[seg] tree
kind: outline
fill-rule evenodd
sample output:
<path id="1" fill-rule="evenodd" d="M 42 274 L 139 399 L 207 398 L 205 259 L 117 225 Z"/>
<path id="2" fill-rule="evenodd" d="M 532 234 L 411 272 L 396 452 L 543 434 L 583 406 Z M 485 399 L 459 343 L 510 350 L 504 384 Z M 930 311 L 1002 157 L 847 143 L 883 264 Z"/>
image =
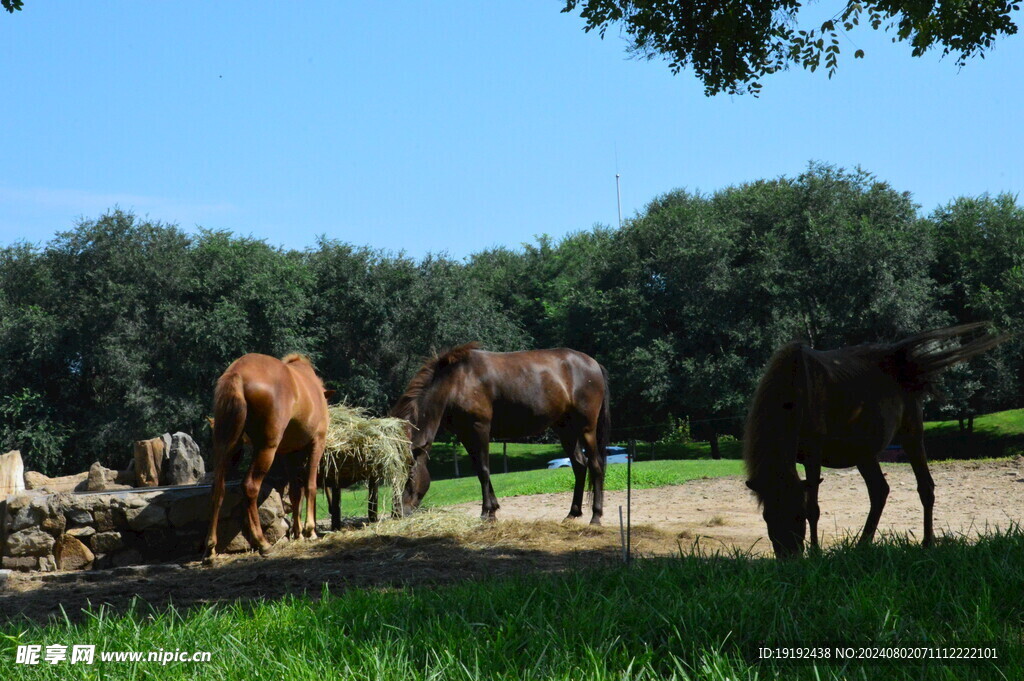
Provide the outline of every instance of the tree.
<path id="1" fill-rule="evenodd" d="M 23 6 L 23 0 L 0 0 L 0 5 L 6 10 L 11 13 L 15 11 L 20 11 Z"/>
<path id="2" fill-rule="evenodd" d="M 942 415 L 946 417 L 969 418 L 976 414 L 1018 406 L 1022 397 L 1021 382 L 1024 377 L 1024 343 L 1019 335 L 1024 328 L 1024 310 L 1019 297 L 1020 272 L 1024 264 L 1024 211 L 1010 193 L 996 196 L 961 197 L 934 211 L 929 219 L 935 234 L 936 256 L 932 265 L 932 275 L 939 285 L 939 305 L 958 323 L 992 320 L 1000 330 L 1016 333 L 1014 338 L 968 364 L 954 368 L 943 376 L 942 390 L 950 397 L 942 407 Z"/>
<path id="3" fill-rule="evenodd" d="M 525 349 L 528 345 L 527 337 L 498 305 L 470 279 L 466 266 L 443 256 L 428 256 L 418 263 L 410 258 L 327 240 L 321 242 L 318 249 L 306 254 L 307 267 L 315 281 L 309 329 L 315 340 L 317 364 L 329 388 L 337 389 L 346 400 L 384 414 L 399 397 L 425 357 L 444 348 L 478 340 L 488 349 L 497 351 Z"/>
<path id="4" fill-rule="evenodd" d="M 666 60 L 674 74 L 689 66 L 704 84 L 706 94 L 753 92 L 756 96 L 763 77 L 796 65 L 814 71 L 823 63 L 830 77 L 837 71 L 841 35 L 866 22 L 873 29 L 896 29 L 893 42 L 910 41 L 912 56 L 920 56 L 933 47 L 941 47 L 943 55 L 955 54 L 957 67 L 991 47 L 998 36 L 1016 34 L 1017 27 L 1010 14 L 1019 10 L 1018 0 L 940 0 L 922 3 L 914 0 L 850 0 L 829 19 L 809 30 L 801 29 L 797 18 L 804 5 L 797 0 L 705 0 L 691 3 L 684 0 L 565 0 L 564 13 L 580 9 L 587 33 L 595 29 L 603 37 L 610 26 L 619 24 L 630 40 L 630 52 L 649 59 L 660 56 Z M 863 57 L 863 50 L 857 49 L 854 58 Z"/>

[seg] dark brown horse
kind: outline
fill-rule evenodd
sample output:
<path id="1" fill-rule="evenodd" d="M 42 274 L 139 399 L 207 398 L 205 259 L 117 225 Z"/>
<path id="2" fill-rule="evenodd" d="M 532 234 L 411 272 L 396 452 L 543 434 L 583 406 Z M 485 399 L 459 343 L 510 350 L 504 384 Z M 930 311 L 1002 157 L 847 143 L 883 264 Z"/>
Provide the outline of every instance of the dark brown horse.
<path id="1" fill-rule="evenodd" d="M 403 514 L 418 506 L 431 483 L 427 463 L 432 442 L 440 426 L 456 435 L 469 453 L 482 488 L 482 518 L 493 519 L 499 506 L 490 481 L 489 446 L 491 438 L 511 439 L 537 435 L 552 427 L 571 461 L 576 480 L 568 519 L 581 517 L 585 481 L 589 470 L 592 495 L 592 524 L 600 524 L 603 508 L 603 486 L 610 421 L 607 371 L 591 357 L 568 348 L 504 353 L 481 351 L 475 342 L 447 351 L 423 364 L 390 414 L 410 421 L 414 462 L 402 501 Z"/>
<path id="2" fill-rule="evenodd" d="M 933 521 L 934 485 L 928 469 L 923 440 L 922 404 L 934 380 L 943 369 L 989 350 L 1008 338 L 983 332 L 985 324 L 970 324 L 925 332 L 895 343 L 852 346 L 829 351 L 818 351 L 796 342 L 785 346 L 774 354 L 755 394 L 746 424 L 744 452 L 749 488 L 756 493 L 776 555 L 781 558 L 801 554 L 808 520 L 812 547 L 817 547 L 818 495 L 821 467 L 838 468 L 857 467 L 867 484 L 871 507 L 859 542 L 869 544 L 872 540 L 890 489 L 876 457 L 898 434 L 914 471 L 924 512 L 924 546 L 933 544 Z M 804 463 L 806 480 L 799 480 L 796 463 Z"/>
<path id="3" fill-rule="evenodd" d="M 300 536 L 299 509 L 303 492 L 307 499 L 306 518 L 303 530 L 306 536 L 315 538 L 315 505 L 317 472 L 325 444 L 328 416 L 326 399 L 334 391 L 326 391 L 307 358 L 293 353 L 280 360 L 266 355 L 251 353 L 243 356 L 231 364 L 217 382 L 214 397 L 213 446 L 216 467 L 212 493 L 211 521 L 206 543 L 207 555 L 212 558 L 216 553 L 218 516 L 223 499 L 226 473 L 236 465 L 242 451 L 243 442 L 251 443 L 253 451 L 252 463 L 243 483 L 247 506 L 245 529 L 251 545 L 265 554 L 271 547 L 263 534 L 258 515 L 257 499 L 264 479 L 278 455 L 288 455 L 285 469 L 289 472 L 289 491 L 294 517 L 291 531 L 296 539 Z"/>

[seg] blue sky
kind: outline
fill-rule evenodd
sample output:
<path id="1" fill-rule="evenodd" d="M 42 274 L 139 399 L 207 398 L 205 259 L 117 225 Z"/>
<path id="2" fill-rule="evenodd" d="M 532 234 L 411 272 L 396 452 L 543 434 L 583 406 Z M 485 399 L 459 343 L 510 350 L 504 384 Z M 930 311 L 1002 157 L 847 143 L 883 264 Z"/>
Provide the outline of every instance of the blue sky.
<path id="1" fill-rule="evenodd" d="M 866 169 L 913 195 L 926 212 L 956 196 L 1024 190 L 1024 78 L 1024 42 L 1014 35 L 962 69 L 935 53 L 914 60 L 906 47 L 864 28 L 850 35 L 836 78 L 795 70 L 765 79 L 762 97 L 707 97 L 690 71 L 673 77 L 664 63 L 628 60 L 622 38 L 583 33 L 580 17 L 560 13 L 560 0 L 334 2 L 52 2 L 28 0 L 22 13 L 0 15 L 0 243 L 45 242 L 83 217 L 92 219 L 115 205 L 192 231 L 199 226 L 250 235 L 291 248 L 312 247 L 318 235 L 418 256 L 437 251 L 460 257 L 494 245 L 516 246 L 544 233 L 556 236 L 616 221 L 615 172 L 622 173 L 623 216 L 631 216 L 655 196 L 679 187 L 705 191 L 767 177 L 798 175 L 811 160 Z M 852 60 L 856 48 L 866 49 L 866 59 Z"/>

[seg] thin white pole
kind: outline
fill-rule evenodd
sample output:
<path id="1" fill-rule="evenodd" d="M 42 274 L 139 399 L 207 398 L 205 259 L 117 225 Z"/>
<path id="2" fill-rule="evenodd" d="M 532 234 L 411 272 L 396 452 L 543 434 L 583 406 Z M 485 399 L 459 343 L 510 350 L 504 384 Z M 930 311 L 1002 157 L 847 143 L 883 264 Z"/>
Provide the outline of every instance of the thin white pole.
<path id="1" fill-rule="evenodd" d="M 616 172 L 616 186 L 617 196 L 618 218 L 618 225 L 621 230 L 622 224 L 621 201 L 620 178 L 620 174 Z"/>

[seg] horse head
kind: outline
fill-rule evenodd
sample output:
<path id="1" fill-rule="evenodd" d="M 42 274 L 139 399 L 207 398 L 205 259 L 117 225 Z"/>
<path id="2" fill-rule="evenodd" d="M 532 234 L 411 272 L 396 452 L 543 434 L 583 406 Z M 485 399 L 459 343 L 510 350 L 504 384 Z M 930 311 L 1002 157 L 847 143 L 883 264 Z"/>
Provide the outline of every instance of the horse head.
<path id="1" fill-rule="evenodd" d="M 402 494 L 401 513 L 403 517 L 412 514 L 420 505 L 423 498 L 429 489 L 431 480 L 428 467 L 429 455 L 432 443 L 425 435 L 411 424 L 407 424 L 407 430 L 413 462 Z"/>
<path id="2" fill-rule="evenodd" d="M 757 494 L 762 506 L 762 514 L 777 558 L 789 558 L 802 556 L 807 524 L 807 516 L 803 485 L 795 474 L 793 479 L 753 479 L 747 481 L 747 486 Z"/>

